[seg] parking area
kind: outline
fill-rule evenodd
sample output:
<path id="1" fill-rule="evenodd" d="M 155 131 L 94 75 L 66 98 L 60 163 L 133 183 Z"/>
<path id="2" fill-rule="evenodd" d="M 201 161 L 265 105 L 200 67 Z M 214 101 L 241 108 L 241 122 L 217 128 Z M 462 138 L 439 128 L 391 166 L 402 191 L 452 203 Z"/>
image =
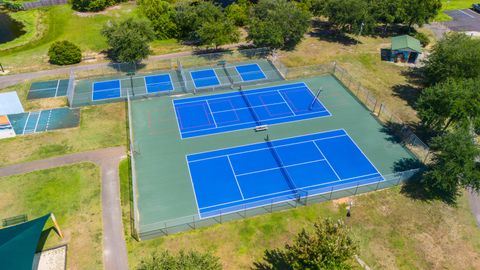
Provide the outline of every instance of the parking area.
<path id="1" fill-rule="evenodd" d="M 454 10 L 446 11 L 444 12 L 454 19 L 451 21 L 443 23 L 453 31 L 463 32 L 467 31 L 471 31 L 480 32 L 480 14 L 470 9 L 465 9 L 461 10 Z"/>

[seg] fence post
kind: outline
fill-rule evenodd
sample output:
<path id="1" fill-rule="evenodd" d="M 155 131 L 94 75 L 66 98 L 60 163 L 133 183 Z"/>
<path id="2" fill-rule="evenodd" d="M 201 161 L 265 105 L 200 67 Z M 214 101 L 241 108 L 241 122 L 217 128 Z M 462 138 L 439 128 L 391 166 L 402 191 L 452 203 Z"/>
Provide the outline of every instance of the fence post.
<path id="1" fill-rule="evenodd" d="M 333 187 L 332 185 L 329 199 L 330 201 L 332 199 L 333 191 Z"/>
<path id="2" fill-rule="evenodd" d="M 377 184 L 375 188 L 375 191 L 378 190 L 378 187 L 381 180 L 379 180 L 378 179 Z"/>
<path id="3" fill-rule="evenodd" d="M 357 182 L 356 188 L 354 194 L 355 195 L 357 195 L 359 184 L 359 182 Z"/>
<path id="4" fill-rule="evenodd" d="M 192 216 L 193 224 L 194 231 L 196 228 L 195 216 Z"/>

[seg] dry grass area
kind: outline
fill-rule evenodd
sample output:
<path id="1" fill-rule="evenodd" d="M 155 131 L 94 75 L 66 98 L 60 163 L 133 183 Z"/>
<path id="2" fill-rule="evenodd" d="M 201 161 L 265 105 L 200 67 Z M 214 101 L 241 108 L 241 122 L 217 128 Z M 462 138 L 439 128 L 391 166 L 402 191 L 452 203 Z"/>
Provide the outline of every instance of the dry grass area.
<path id="1" fill-rule="evenodd" d="M 282 52 L 281 57 L 283 62 L 290 67 L 330 63 L 335 61 L 347 70 L 352 77 L 368 89 L 386 105 L 388 110 L 393 112 L 405 121 L 418 121 L 416 113 L 412 107 L 416 99 L 420 93 L 419 87 L 414 83 L 410 81 L 407 75 L 409 68 L 380 60 L 380 48 L 389 48 L 390 44 L 390 38 L 372 37 L 360 37 L 357 44 L 356 37 L 349 36 L 334 38 L 330 36 L 324 36 L 320 35 L 320 37 L 307 37 L 294 51 Z"/>
<path id="2" fill-rule="evenodd" d="M 102 231 L 100 171 L 93 163 L 81 163 L 75 165 L 67 166 L 7 177 L 0 177 L 0 212 L 2 218 L 23 214 L 28 214 L 29 219 L 37 218 L 51 212 L 55 214 L 64 235 L 63 241 L 52 229 L 52 221 L 48 221 L 40 241 L 45 245 L 41 249 L 45 249 L 67 243 L 68 247 L 67 260 L 67 269 L 90 270 L 102 268 Z"/>
<path id="3" fill-rule="evenodd" d="M 80 127 L 76 128 L 59 130 L 48 132 L 16 137 L 8 139 L 0 140 L 0 147 L 3 153 L 0 157 L 0 166 L 47 158 L 49 157 L 115 146 L 125 145 L 127 140 L 126 119 L 126 112 L 125 103 L 121 102 L 106 105 L 85 107 L 81 109 L 81 116 Z"/>

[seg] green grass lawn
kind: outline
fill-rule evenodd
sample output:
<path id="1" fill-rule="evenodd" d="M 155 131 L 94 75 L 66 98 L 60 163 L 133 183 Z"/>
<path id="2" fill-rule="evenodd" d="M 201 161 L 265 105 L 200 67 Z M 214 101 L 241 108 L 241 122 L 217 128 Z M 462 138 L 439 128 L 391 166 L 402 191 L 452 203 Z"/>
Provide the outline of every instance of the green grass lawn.
<path id="1" fill-rule="evenodd" d="M 84 54 L 97 54 L 107 49 L 106 39 L 100 33 L 103 26 L 110 20 L 118 20 L 130 17 L 134 17 L 138 16 L 138 11 L 134 2 L 128 2 L 109 8 L 107 12 L 81 14 L 74 12 L 69 5 L 62 5 L 39 9 L 18 12 L 13 16 L 17 17 L 27 25 L 27 34 L 11 42 L 0 46 L 0 57 L 5 68 L 9 70 L 13 73 L 33 71 L 41 69 L 47 69 L 57 67 L 48 63 L 48 58 L 47 54 L 49 46 L 55 41 L 66 40 L 70 41 L 79 46 Z M 180 45 L 177 41 L 173 40 L 156 41 L 152 43 L 152 51 L 157 54 L 175 52 L 190 49 L 190 47 Z"/>
<path id="2" fill-rule="evenodd" d="M 0 140 L 0 147 L 3 153 L 0 157 L 0 167 L 10 164 L 42 159 L 54 156 L 103 148 L 122 145 L 126 145 L 126 126 L 125 103 L 116 103 L 98 106 L 85 107 L 81 109 L 81 116 L 80 127 L 76 128 L 60 130 Z"/>
<path id="3" fill-rule="evenodd" d="M 45 243 L 44 249 L 62 244 L 68 244 L 67 269 L 102 269 L 102 230 L 100 173 L 98 168 L 93 163 L 80 163 L 80 164 L 38 171 L 26 174 L 7 177 L 0 177 L 0 208 L 1 218 L 27 213 L 30 220 L 52 212 L 56 217 L 64 236 L 63 241 L 53 230 L 49 233 Z M 46 230 L 53 225 L 50 220 L 45 228 Z"/>
<path id="4" fill-rule="evenodd" d="M 411 199 L 401 193 L 401 188 L 397 187 L 387 190 L 366 194 L 353 198 L 354 204 L 351 218 L 345 218 L 347 200 L 333 201 L 226 223 L 191 231 L 139 242 L 135 241 L 130 235 L 129 210 L 129 162 L 125 160 L 120 163 L 120 177 L 121 181 L 123 218 L 125 227 L 130 266 L 133 270 L 142 259 L 155 252 L 166 250 L 175 252 L 185 248 L 211 252 L 220 258 L 224 269 L 251 269 L 253 261 L 263 258 L 263 250 L 279 247 L 290 241 L 303 228 L 309 228 L 314 222 L 323 218 L 344 219 L 352 229 L 354 239 L 359 243 L 360 249 L 359 256 L 370 266 L 375 269 L 480 269 L 480 234 L 469 208 L 466 196 L 461 197 L 456 207 L 449 206 L 441 202 L 427 202 Z"/>

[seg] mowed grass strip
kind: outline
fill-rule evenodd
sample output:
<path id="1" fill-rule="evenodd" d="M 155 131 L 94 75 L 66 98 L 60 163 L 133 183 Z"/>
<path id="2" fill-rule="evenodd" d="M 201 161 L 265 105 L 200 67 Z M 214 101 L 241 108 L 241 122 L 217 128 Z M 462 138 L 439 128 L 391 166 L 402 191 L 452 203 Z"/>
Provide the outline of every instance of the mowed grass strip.
<path id="1" fill-rule="evenodd" d="M 66 154 L 86 151 L 109 147 L 125 145 L 127 140 L 125 105 L 124 101 L 118 103 L 108 104 L 97 106 L 85 107 L 81 109 L 81 116 L 80 127 L 53 131 L 0 140 L 0 147 L 2 151 L 0 158 L 0 167 L 11 164 L 47 158 Z"/>
<path id="2" fill-rule="evenodd" d="M 456 208 L 440 202 L 427 202 L 411 199 L 401 193 L 401 187 L 370 193 L 355 197 L 351 217 L 346 219 L 346 207 L 347 199 L 322 203 L 226 223 L 191 231 L 139 242 L 135 241 L 130 234 L 129 162 L 125 159 L 120 165 L 123 217 L 129 254 L 130 267 L 134 269 L 142 259 L 155 252 L 166 250 L 175 252 L 185 248 L 211 252 L 220 258 L 224 269 L 251 269 L 254 261 L 262 258 L 265 249 L 280 248 L 304 228 L 311 228 L 313 222 L 326 218 L 343 219 L 352 228 L 353 236 L 359 244 L 360 248 L 359 256 L 374 269 L 480 269 L 480 232 L 470 211 L 466 196 L 461 197 Z"/>
<path id="3" fill-rule="evenodd" d="M 0 217 L 4 218 L 21 214 L 28 214 L 29 219 L 37 218 L 50 212 L 54 213 L 65 237 L 63 241 L 53 230 L 49 232 L 43 249 L 63 244 L 68 244 L 67 269 L 102 269 L 102 256 L 103 252 L 102 235 L 102 228 L 100 174 L 98 167 L 91 163 L 81 163 L 73 165 L 38 171 L 26 174 L 6 177 L 0 177 Z M 50 220 L 44 229 L 49 229 L 53 225 Z"/>

